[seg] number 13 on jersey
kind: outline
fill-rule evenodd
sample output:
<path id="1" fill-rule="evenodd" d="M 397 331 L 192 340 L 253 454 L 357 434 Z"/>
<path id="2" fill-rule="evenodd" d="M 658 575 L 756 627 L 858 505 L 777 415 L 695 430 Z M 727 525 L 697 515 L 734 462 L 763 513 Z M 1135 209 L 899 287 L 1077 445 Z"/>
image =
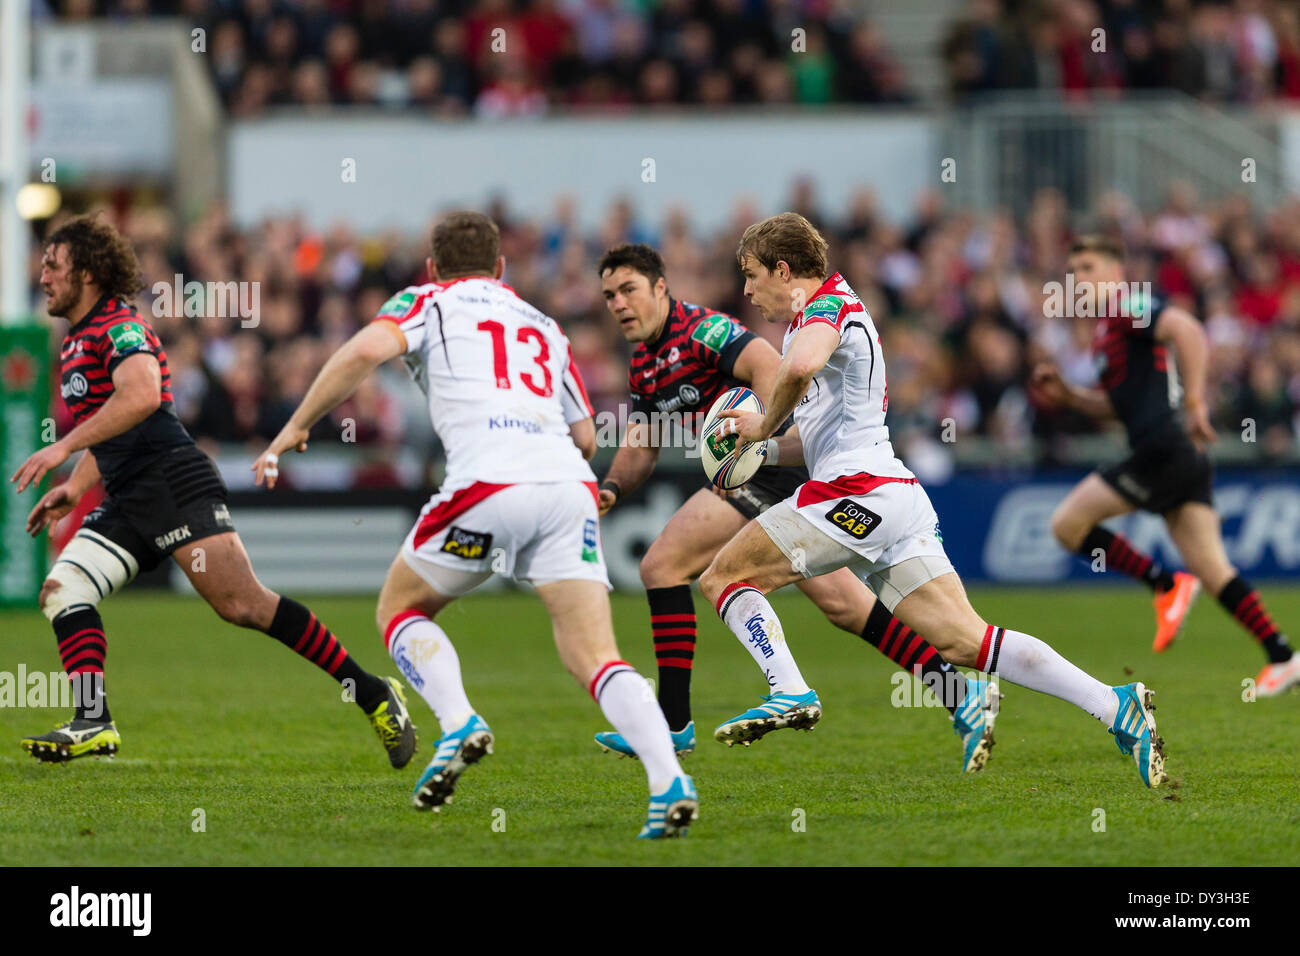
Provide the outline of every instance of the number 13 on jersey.
<path id="1" fill-rule="evenodd" d="M 533 372 L 528 370 L 519 373 L 519 379 L 525 387 L 540 397 L 550 397 L 553 392 L 551 372 L 547 363 L 550 357 L 549 345 L 541 331 L 531 326 L 525 326 L 517 330 L 516 340 L 521 343 L 536 342 L 539 351 L 531 359 L 541 370 L 540 384 Z M 483 320 L 476 325 L 478 330 L 488 332 L 492 340 L 493 370 L 497 389 L 508 389 L 512 387 L 508 367 L 506 329 L 502 323 L 494 320 Z"/>

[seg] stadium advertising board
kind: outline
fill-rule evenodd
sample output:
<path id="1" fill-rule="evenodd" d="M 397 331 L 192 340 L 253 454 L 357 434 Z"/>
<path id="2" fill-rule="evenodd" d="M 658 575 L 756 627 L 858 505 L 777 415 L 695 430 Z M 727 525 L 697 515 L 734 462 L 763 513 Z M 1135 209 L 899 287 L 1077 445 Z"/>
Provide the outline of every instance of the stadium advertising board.
<path id="1" fill-rule="evenodd" d="M 398 493 L 286 493 L 273 496 L 237 492 L 232 498 L 232 512 L 267 585 L 306 592 L 377 590 L 392 555 L 427 497 L 415 491 Z M 1014 477 L 986 472 L 962 472 L 946 483 L 926 487 L 940 517 L 945 549 L 964 580 L 1021 585 L 1048 585 L 1070 580 L 1119 580 L 1113 575 L 1094 574 L 1089 563 L 1067 553 L 1050 534 L 1050 514 L 1085 472 L 1063 471 Z M 1250 579 L 1300 578 L 1300 473 L 1294 470 L 1232 469 L 1218 472 L 1215 491 L 1229 557 Z M 695 470 L 682 472 L 663 470 L 601 520 L 601 536 L 612 582 L 619 590 L 640 591 L 639 560 L 679 506 L 702 485 Z M 1161 520 L 1150 514 L 1132 514 L 1105 523 L 1124 534 L 1135 546 L 1172 567 L 1183 567 Z M 186 590 L 183 575 L 173 572 L 173 586 Z"/>

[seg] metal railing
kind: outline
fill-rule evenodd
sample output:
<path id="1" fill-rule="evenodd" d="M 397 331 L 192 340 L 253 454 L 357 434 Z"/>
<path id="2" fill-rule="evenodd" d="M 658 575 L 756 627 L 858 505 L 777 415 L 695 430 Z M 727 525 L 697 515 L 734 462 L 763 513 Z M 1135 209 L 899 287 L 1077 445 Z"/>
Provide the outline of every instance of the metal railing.
<path id="1" fill-rule="evenodd" d="M 1171 184 L 1185 180 L 1203 200 L 1241 192 L 1259 209 L 1279 202 L 1285 190 L 1282 154 L 1272 121 L 1258 113 L 1232 113 L 1173 91 L 1159 94 L 1128 93 L 1121 101 L 1068 101 L 1054 95 L 1011 94 L 983 99 L 950 113 L 941 138 L 943 157 L 955 160 L 956 181 L 950 193 L 959 205 L 978 210 L 1005 208 L 1021 216 L 1042 188 L 1059 189 L 1073 215 L 1094 211 L 1098 198 L 1114 189 L 1148 212 L 1162 203 Z"/>

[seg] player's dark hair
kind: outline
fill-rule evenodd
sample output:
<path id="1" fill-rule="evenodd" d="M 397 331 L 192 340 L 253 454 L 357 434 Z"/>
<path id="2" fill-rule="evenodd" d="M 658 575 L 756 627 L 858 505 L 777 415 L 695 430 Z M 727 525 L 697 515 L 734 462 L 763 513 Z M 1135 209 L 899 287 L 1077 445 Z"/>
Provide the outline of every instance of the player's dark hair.
<path id="1" fill-rule="evenodd" d="M 1082 235 L 1075 239 L 1069 248 L 1068 254 L 1093 253 L 1106 256 L 1118 262 L 1123 263 L 1125 256 L 1125 250 L 1122 242 L 1119 238 L 1098 233 Z"/>
<path id="2" fill-rule="evenodd" d="M 61 245 L 67 248 L 72 270 L 87 272 L 94 283 L 103 293 L 122 299 L 129 299 L 144 286 L 137 257 L 131 243 L 110 224 L 93 213 L 72 218 L 56 228 L 45 240 L 46 247 Z"/>
<path id="3" fill-rule="evenodd" d="M 449 215 L 437 224 L 431 236 L 431 253 L 440 279 L 450 279 L 473 275 L 492 275 L 500 252 L 500 234 L 497 225 L 486 215 L 472 211 L 459 211 Z"/>
<path id="4" fill-rule="evenodd" d="M 763 220 L 748 227 L 743 234 L 736 255 L 737 262 L 742 265 L 746 257 L 752 257 L 771 272 L 779 261 L 786 261 L 792 277 L 824 279 L 828 273 L 827 260 L 828 244 L 816 228 L 805 217 L 793 212 L 786 212 Z"/>
<path id="5" fill-rule="evenodd" d="M 605 273 L 626 266 L 645 276 L 653 287 L 658 280 L 665 277 L 665 267 L 661 255 L 649 245 L 642 243 L 624 243 L 610 248 L 601 259 L 597 268 L 598 275 L 603 277 Z"/>

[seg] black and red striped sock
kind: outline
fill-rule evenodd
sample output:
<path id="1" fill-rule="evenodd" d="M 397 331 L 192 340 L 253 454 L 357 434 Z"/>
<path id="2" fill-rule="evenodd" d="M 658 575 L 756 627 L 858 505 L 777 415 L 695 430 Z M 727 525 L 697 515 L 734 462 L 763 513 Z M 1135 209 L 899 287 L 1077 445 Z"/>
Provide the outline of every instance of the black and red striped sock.
<path id="1" fill-rule="evenodd" d="M 106 656 L 106 639 L 101 618 L 96 609 L 86 604 L 69 610 L 54 618 L 53 626 L 64 669 L 73 683 L 75 710 L 75 719 L 89 719 L 106 722 L 111 721 L 104 690 L 104 668 Z"/>
<path id="2" fill-rule="evenodd" d="M 909 673 L 917 674 L 949 711 L 954 713 L 966 694 L 967 684 L 965 677 L 940 655 L 938 651 L 916 632 L 891 614 L 883 602 L 877 601 L 871 610 L 861 637 Z"/>
<path id="3" fill-rule="evenodd" d="M 351 657 L 341 642 L 304 606 L 290 598 L 281 596 L 272 622 L 266 633 L 315 664 L 339 682 L 354 689 L 355 702 L 369 714 L 387 698 L 388 688 L 384 681 L 361 668 Z"/>
<path id="4" fill-rule="evenodd" d="M 1097 525 L 1085 537 L 1077 552 L 1083 558 L 1092 562 L 1099 550 L 1105 554 L 1106 569 L 1122 572 L 1146 584 L 1155 591 L 1163 592 L 1175 586 L 1173 575 L 1160 564 L 1136 549 L 1125 538 Z"/>
<path id="5" fill-rule="evenodd" d="M 697 633 L 697 625 L 690 585 L 681 585 L 665 588 L 648 588 L 646 592 L 650 607 L 652 631 L 658 670 L 658 701 L 671 730 L 680 731 L 691 721 L 690 684 Z"/>
<path id="6" fill-rule="evenodd" d="M 1264 607 L 1257 591 L 1237 575 L 1219 593 L 1218 600 L 1238 622 L 1250 632 L 1262 646 L 1271 663 L 1280 663 L 1291 659 L 1293 652 L 1285 636 L 1280 633 Z"/>

